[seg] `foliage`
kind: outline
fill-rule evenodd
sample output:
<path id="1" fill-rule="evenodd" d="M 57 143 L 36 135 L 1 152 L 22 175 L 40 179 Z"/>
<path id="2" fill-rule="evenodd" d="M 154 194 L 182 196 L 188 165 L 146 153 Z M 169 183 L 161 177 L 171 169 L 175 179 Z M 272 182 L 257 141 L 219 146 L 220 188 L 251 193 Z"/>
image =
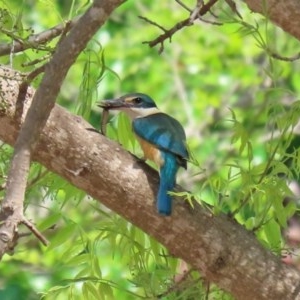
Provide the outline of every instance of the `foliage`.
<path id="1" fill-rule="evenodd" d="M 294 131 L 300 116 L 300 105 L 296 95 L 300 92 L 299 63 L 289 63 L 273 59 L 271 54 L 275 52 L 292 55 L 298 43 L 270 24 L 268 20 L 251 15 L 243 5 L 239 8 L 244 20 L 237 19 L 229 9 L 219 5 L 217 13 L 224 26 L 203 23 L 188 27 L 174 36 L 171 44 L 166 40 L 162 54 L 142 43 L 155 38 L 161 33 L 158 28 L 138 19 L 137 15 L 143 15 L 168 29 L 188 15 L 176 2 L 168 1 L 161 3 L 126 1 L 98 33 L 72 67 L 62 88 L 58 102 L 72 111 L 82 115 L 99 129 L 100 112 L 95 104 L 98 100 L 133 91 L 151 94 L 161 109 L 171 114 L 184 124 L 193 161 L 188 172 L 181 172 L 178 181 L 194 194 L 196 201 L 211 208 L 214 213 L 228 213 L 248 229 L 253 231 L 264 245 L 279 255 L 285 245 L 282 232 L 291 216 L 297 212 L 297 203 L 289 187 L 290 182 L 298 179 L 300 163 L 299 139 Z M 25 237 L 13 257 L 6 257 L 0 266 L 1 298 L 6 299 L 86 299 L 152 299 L 160 297 L 167 299 L 194 299 L 195 295 L 208 299 L 231 299 L 227 295 L 213 286 L 209 288 L 196 271 L 190 271 L 188 280 L 174 283 L 174 275 L 180 272 L 179 261 L 157 242 L 83 193 L 37 164 L 32 165 L 26 198 L 26 212 L 52 242 L 47 249 L 39 245 L 34 237 Z M 38 33 L 86 10 L 87 1 L 45 1 L 1 1 L 0 18 L 0 43 L 9 42 L 16 37 L 25 42 L 33 31 Z M 8 55 L 0 58 L 1 64 L 10 64 L 17 69 L 29 71 L 46 62 L 54 50 L 59 38 L 43 45 L 31 45 L 31 49 L 16 55 Z M 139 147 L 129 129 L 130 125 L 124 114 L 111 119 L 108 128 L 108 137 L 117 140 L 130 151 L 141 154 Z M 4 184 L 11 153 L 10 147 L 2 145 L 0 149 L 0 187 Z M 183 195 L 192 204 L 190 195 Z M 37 87 L 40 79 L 32 83 Z"/>

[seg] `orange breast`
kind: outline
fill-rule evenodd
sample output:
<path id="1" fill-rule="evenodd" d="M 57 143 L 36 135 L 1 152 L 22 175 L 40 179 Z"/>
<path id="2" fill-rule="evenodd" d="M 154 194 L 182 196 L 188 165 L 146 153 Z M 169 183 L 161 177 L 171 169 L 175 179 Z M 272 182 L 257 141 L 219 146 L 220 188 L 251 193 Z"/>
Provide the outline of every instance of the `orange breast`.
<path id="1" fill-rule="evenodd" d="M 158 150 L 155 146 L 144 140 L 138 137 L 137 138 L 138 140 L 144 153 L 145 158 L 151 160 L 157 164 L 158 166 L 162 166 L 164 162 L 163 158 L 161 157 L 160 150 Z"/>

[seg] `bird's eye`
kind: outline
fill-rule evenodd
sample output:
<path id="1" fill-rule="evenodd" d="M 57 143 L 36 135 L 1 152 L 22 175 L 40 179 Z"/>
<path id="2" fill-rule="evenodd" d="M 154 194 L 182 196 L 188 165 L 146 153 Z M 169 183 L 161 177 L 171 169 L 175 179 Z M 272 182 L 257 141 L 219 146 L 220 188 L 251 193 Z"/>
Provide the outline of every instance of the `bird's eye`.
<path id="1" fill-rule="evenodd" d="M 134 104 L 140 104 L 142 102 L 142 98 L 138 97 L 137 97 L 132 100 Z"/>

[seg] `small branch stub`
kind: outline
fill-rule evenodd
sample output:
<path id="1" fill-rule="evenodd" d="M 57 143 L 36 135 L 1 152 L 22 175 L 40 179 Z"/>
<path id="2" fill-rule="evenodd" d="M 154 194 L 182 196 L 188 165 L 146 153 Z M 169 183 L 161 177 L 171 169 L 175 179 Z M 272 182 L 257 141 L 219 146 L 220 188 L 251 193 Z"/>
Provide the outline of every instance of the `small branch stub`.
<path id="1" fill-rule="evenodd" d="M 49 242 L 39 230 L 35 227 L 33 223 L 32 223 L 24 217 L 23 218 L 21 222 L 22 223 L 43 243 L 46 247 L 49 243 Z"/>

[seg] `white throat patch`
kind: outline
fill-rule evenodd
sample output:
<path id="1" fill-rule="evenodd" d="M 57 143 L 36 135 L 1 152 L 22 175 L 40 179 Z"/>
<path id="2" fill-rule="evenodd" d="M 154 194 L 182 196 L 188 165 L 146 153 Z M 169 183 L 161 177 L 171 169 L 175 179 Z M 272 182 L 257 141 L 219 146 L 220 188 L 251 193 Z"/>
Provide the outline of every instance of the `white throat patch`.
<path id="1" fill-rule="evenodd" d="M 132 120 L 136 118 L 140 118 L 148 116 L 153 114 L 160 113 L 160 112 L 157 107 L 149 108 L 137 108 L 133 107 L 127 108 L 129 107 L 125 107 L 120 109 L 120 110 L 124 111 Z"/>

